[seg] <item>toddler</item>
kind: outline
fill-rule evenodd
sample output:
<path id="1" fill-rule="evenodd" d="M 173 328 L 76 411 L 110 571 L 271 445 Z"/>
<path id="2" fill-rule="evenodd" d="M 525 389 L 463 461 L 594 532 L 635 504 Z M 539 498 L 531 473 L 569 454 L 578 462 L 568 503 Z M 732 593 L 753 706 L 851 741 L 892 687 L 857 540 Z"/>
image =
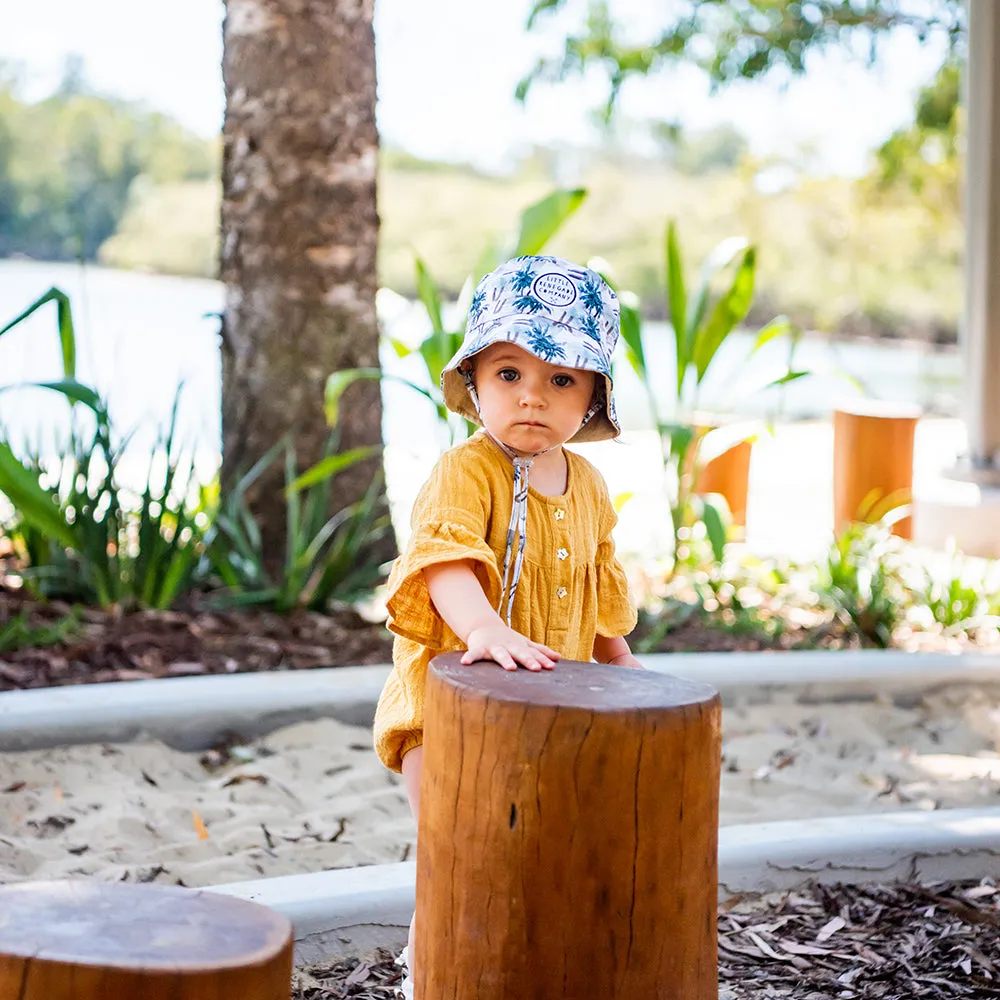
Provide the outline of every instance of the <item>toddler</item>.
<path id="1" fill-rule="evenodd" d="M 482 425 L 482 430 L 443 455 L 415 501 L 409 545 L 393 566 L 388 583 L 388 627 L 395 633 L 392 671 L 379 700 L 374 725 L 375 748 L 386 767 L 402 773 L 414 818 L 418 818 L 425 677 L 429 660 L 444 651 L 465 650 L 462 663 L 493 659 L 502 669 L 553 670 L 560 657 L 639 667 L 623 637 L 632 631 L 637 617 L 610 533 L 617 520 L 604 480 L 594 466 L 562 444 L 616 438 L 620 432 L 612 393 L 611 356 L 619 335 L 619 307 L 614 293 L 596 272 L 552 256 L 525 256 L 506 262 L 482 279 L 474 293 L 463 345 L 444 371 L 441 385 L 448 408 Z M 407 951 L 412 956 L 413 924 Z"/>

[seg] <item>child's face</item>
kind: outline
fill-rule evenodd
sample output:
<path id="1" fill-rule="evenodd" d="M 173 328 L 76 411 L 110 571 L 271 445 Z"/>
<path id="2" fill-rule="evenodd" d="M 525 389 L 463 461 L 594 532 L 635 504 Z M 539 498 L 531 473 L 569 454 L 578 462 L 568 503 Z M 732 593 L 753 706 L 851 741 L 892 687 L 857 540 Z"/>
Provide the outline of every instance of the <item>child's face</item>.
<path id="1" fill-rule="evenodd" d="M 595 378 L 594 372 L 548 364 L 514 344 L 496 343 L 483 350 L 475 359 L 474 379 L 480 403 L 480 414 L 485 426 L 494 436 L 517 452 L 527 455 L 563 444 L 579 430 L 594 394 Z"/>

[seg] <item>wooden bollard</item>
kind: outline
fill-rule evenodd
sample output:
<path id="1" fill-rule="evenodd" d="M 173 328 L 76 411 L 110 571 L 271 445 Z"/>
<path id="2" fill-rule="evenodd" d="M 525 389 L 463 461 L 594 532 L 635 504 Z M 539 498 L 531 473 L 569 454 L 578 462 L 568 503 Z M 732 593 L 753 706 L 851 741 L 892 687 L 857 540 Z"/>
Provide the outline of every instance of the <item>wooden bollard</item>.
<path id="1" fill-rule="evenodd" d="M 730 511 L 732 525 L 746 527 L 746 517 L 752 444 L 750 439 L 738 442 L 706 463 L 699 471 L 695 479 L 694 492 L 699 495 L 716 493 L 724 496 Z"/>
<path id="2" fill-rule="evenodd" d="M 875 502 L 875 514 L 888 503 L 910 503 L 912 499 L 913 461 L 915 430 L 920 411 L 916 406 L 865 400 L 835 409 L 833 416 L 834 440 L 834 527 L 837 533 L 852 521 L 866 520 L 864 507 Z M 906 539 L 912 538 L 912 519 L 906 516 L 891 527 L 895 534 Z"/>
<path id="3" fill-rule="evenodd" d="M 293 939 L 290 922 L 283 916 L 258 904 L 223 895 L 171 886 L 77 881 L 19 883 L 0 887 L 0 998 L 35 1000 L 288 1000 L 291 990 Z"/>
<path id="4" fill-rule="evenodd" d="M 716 431 L 726 434 L 729 446 L 706 461 L 693 450 L 689 450 L 686 472 L 693 475 L 692 492 L 697 495 L 715 493 L 723 496 L 729 509 L 731 524 L 738 528 L 745 528 L 749 486 L 749 477 L 753 443 L 757 434 L 746 436 L 746 427 L 734 424 L 728 425 L 714 420 L 708 414 L 698 414 L 691 425 L 697 441 Z M 700 458 L 705 463 L 696 468 L 695 457 Z"/>
<path id="5" fill-rule="evenodd" d="M 711 687 L 650 672 L 562 660 L 552 672 L 504 671 L 491 662 L 463 666 L 457 653 L 435 658 L 428 671 L 417 859 L 415 973 L 415 1000 L 714 1000 L 717 996 L 717 857 L 721 702 Z"/>

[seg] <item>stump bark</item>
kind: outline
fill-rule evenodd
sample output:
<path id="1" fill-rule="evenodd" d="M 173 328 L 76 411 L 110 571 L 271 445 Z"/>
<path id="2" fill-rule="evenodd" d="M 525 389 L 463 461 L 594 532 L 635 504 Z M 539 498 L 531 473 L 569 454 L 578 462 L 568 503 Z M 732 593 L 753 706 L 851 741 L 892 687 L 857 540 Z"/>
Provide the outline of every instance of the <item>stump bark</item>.
<path id="1" fill-rule="evenodd" d="M 233 1000 L 288 1000 L 291 990 L 293 939 L 291 925 L 285 917 L 263 906 L 231 897 L 170 886 L 80 881 L 22 883 L 0 887 L 0 997 L 21 1000 Z"/>
<path id="2" fill-rule="evenodd" d="M 415 970 L 416 1000 L 552 1000 L 653 1000 L 714 1000 L 717 996 L 716 902 L 721 710 L 718 694 L 710 687 L 644 671 L 562 660 L 551 673 L 505 672 L 491 662 L 462 666 L 458 653 L 435 658 L 428 671 L 417 867 Z"/>

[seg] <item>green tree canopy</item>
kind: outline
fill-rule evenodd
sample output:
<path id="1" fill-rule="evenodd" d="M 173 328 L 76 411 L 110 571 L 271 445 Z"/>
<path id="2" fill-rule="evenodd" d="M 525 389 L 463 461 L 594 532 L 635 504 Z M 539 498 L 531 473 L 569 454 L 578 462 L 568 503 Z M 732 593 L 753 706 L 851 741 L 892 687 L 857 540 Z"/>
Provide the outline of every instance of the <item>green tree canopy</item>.
<path id="1" fill-rule="evenodd" d="M 91 92 L 86 86 L 79 60 L 69 61 L 62 83 L 50 97 L 31 104 L 20 98 L 17 77 L 0 69 L 0 256 L 20 253 L 44 259 L 94 258 L 100 245 L 115 231 L 125 211 L 134 181 L 143 174 L 158 184 L 214 177 L 218 172 L 217 144 L 189 133 L 167 116 Z"/>
<path id="2" fill-rule="evenodd" d="M 664 24 L 653 37 L 637 41 L 630 36 L 625 25 L 614 17 L 607 0 L 588 0 L 586 13 L 579 28 L 566 36 L 561 57 L 540 60 L 518 85 L 517 96 L 523 100 L 535 81 L 559 81 L 595 68 L 605 73 L 609 87 L 604 117 L 610 118 L 623 83 L 632 76 L 644 76 L 681 60 L 702 67 L 715 87 L 742 79 L 754 79 L 780 67 L 793 74 L 804 73 L 808 52 L 837 47 L 865 53 L 870 62 L 876 58 L 879 40 L 894 28 L 908 27 L 922 40 L 941 33 L 953 51 L 965 34 L 965 0 L 687 0 L 683 3 L 664 4 Z M 567 0 L 535 0 L 528 19 L 529 30 L 542 18 L 567 6 Z"/>
<path id="3" fill-rule="evenodd" d="M 935 211 L 958 217 L 960 210 L 960 168 L 963 119 L 961 100 L 961 64 L 952 57 L 941 66 L 932 82 L 921 90 L 918 96 L 913 124 L 894 132 L 876 151 L 876 167 L 867 182 L 873 193 L 905 196 L 910 192 Z"/>

